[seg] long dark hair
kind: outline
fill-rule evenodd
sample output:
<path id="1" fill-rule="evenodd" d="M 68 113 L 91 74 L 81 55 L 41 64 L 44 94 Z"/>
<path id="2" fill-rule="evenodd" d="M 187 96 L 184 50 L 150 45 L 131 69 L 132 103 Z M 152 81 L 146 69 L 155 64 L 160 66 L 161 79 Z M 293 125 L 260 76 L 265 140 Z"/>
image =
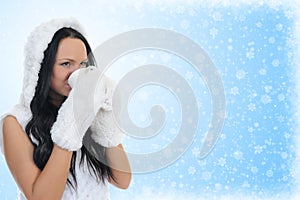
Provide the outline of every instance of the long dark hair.
<path id="1" fill-rule="evenodd" d="M 44 52 L 44 56 L 39 74 L 38 82 L 36 87 L 34 96 L 31 102 L 30 107 L 33 116 L 26 126 L 25 130 L 30 140 L 34 147 L 33 158 L 34 162 L 40 170 L 43 170 L 51 154 L 53 147 L 53 143 L 50 132 L 52 126 L 56 119 L 58 112 L 58 108 L 51 103 L 51 99 L 49 95 L 51 78 L 57 50 L 60 41 L 65 38 L 76 38 L 81 40 L 85 45 L 88 56 L 88 65 L 96 65 L 96 62 L 91 50 L 90 46 L 82 34 L 71 28 L 60 28 L 54 35 L 46 50 Z M 80 166 L 83 162 L 87 162 L 89 173 L 94 176 L 99 180 L 104 181 L 105 178 L 113 178 L 110 168 L 98 160 L 92 153 L 88 151 L 89 147 L 82 146 L 81 151 Z M 70 171 L 73 181 L 68 178 L 68 183 L 75 189 L 77 185 L 75 166 L 76 160 L 76 152 L 73 152 L 70 168 Z M 89 142 L 89 145 L 92 145 L 92 148 L 97 150 L 98 156 L 102 156 L 105 160 L 105 148 L 98 144 Z M 90 136 L 90 130 L 88 129 L 85 138 Z M 88 141 L 92 141 L 94 140 L 88 139 Z"/>

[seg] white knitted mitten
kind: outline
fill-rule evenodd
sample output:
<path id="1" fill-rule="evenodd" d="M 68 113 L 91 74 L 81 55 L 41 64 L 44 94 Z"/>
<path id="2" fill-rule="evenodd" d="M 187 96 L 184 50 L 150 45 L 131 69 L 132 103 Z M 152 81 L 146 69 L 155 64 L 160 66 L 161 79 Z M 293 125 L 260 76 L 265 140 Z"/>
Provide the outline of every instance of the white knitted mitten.
<path id="1" fill-rule="evenodd" d="M 88 67 L 79 69 L 72 73 L 69 79 L 69 83 L 72 88 L 69 95 L 59 110 L 56 121 L 53 125 L 51 131 L 51 135 L 53 142 L 62 148 L 66 149 L 70 151 L 75 151 L 81 148 L 82 144 L 83 137 L 89 127 L 94 119 L 96 114 L 95 110 L 98 111 L 103 101 L 102 98 L 103 94 L 101 94 L 102 90 L 96 90 L 97 83 L 98 84 L 102 85 L 101 80 L 99 83 L 98 81 L 101 74 L 100 70 L 93 66 Z M 94 103 L 94 99 L 96 100 Z"/>
<path id="2" fill-rule="evenodd" d="M 94 141 L 99 144 L 105 147 L 114 147 L 121 143 L 125 136 L 123 132 L 120 128 L 120 121 L 121 121 L 119 117 L 114 115 L 113 109 L 120 109 L 121 105 L 120 99 L 117 98 L 117 102 L 114 102 L 114 108 L 112 105 L 112 101 L 113 93 L 115 86 L 114 82 L 107 77 L 103 77 L 103 82 L 104 98 L 103 104 L 101 105 L 99 110 L 95 118 L 90 127 L 92 132 L 91 136 Z"/>

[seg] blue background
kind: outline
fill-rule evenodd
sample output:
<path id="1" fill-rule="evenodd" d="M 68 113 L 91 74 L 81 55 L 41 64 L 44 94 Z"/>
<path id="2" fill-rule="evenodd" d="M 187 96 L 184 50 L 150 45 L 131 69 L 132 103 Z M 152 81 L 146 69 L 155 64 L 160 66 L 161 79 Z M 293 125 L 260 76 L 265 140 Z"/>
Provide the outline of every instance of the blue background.
<path id="1" fill-rule="evenodd" d="M 71 16 L 76 17 L 86 28 L 91 46 L 95 48 L 107 39 L 124 31 L 148 27 L 157 27 L 176 31 L 192 39 L 206 51 L 220 73 L 224 84 L 226 99 L 226 117 L 222 133 L 213 151 L 204 159 L 200 159 L 199 155 L 203 138 L 210 118 L 210 95 L 201 78 L 189 64 L 165 52 L 153 51 L 143 51 L 130 54 L 115 63 L 116 72 L 120 66 L 129 71 L 131 62 L 135 66 L 147 63 L 163 63 L 181 74 L 192 87 L 200 105 L 200 119 L 196 138 L 182 157 L 169 166 L 155 172 L 140 174 L 134 174 L 132 183 L 129 189 L 124 191 L 111 187 L 111 199 L 215 199 L 268 199 L 297 198 L 298 178 L 294 170 L 297 163 L 296 126 L 295 114 L 297 97 L 295 93 L 296 83 L 295 75 L 296 71 L 295 59 L 297 51 L 296 28 L 298 7 L 289 1 L 277 1 L 261 3 L 258 1 L 226 3 L 214 3 L 190 1 L 159 2 L 155 1 L 126 2 L 114 1 L 107 3 L 99 1 L 76 1 L 67 3 L 55 1 L 41 5 L 36 1 L 10 1 L 10 3 L 2 3 L 0 10 L 0 56 L 2 63 L 0 70 L 1 82 L 0 88 L 1 96 L 0 113 L 3 113 L 16 103 L 22 87 L 22 73 L 23 50 L 27 35 L 39 23 L 53 18 Z M 173 138 L 180 125 L 180 102 L 165 89 L 155 86 L 148 86 L 135 93 L 129 106 L 129 111 L 134 122 L 142 127 L 149 124 L 149 108 L 159 102 L 167 111 L 166 125 L 160 135 L 152 140 L 140 141 L 127 137 L 124 144 L 126 151 L 138 153 L 156 150 L 167 144 Z M 16 186 L 5 163 L 3 156 L 0 156 L 0 199 L 16 199 Z M 112 70 L 111 75 L 118 80 L 121 75 Z"/>

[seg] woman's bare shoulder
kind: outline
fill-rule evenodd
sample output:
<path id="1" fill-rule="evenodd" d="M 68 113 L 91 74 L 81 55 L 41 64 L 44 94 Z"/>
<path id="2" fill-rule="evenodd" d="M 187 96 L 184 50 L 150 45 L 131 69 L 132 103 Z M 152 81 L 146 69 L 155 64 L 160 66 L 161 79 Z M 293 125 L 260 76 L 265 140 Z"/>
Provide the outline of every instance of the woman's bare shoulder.
<path id="1" fill-rule="evenodd" d="M 12 144 L 16 145 L 21 143 L 23 144 L 30 145 L 31 143 L 28 138 L 27 135 L 22 128 L 22 127 L 15 116 L 11 115 L 7 115 L 3 120 L 3 125 L 2 129 L 3 133 L 3 137 L 4 143 Z"/>
<path id="2" fill-rule="evenodd" d="M 10 132 L 9 130 L 13 129 L 12 130 L 20 129 L 22 130 L 21 126 L 16 117 L 12 115 L 7 115 L 9 116 L 4 117 L 3 122 L 3 133 L 7 132 L 7 130 Z"/>
<path id="3" fill-rule="evenodd" d="M 15 123 L 19 124 L 19 123 L 16 118 L 15 116 L 11 115 L 7 115 L 5 118 L 4 116 L 3 123 Z"/>

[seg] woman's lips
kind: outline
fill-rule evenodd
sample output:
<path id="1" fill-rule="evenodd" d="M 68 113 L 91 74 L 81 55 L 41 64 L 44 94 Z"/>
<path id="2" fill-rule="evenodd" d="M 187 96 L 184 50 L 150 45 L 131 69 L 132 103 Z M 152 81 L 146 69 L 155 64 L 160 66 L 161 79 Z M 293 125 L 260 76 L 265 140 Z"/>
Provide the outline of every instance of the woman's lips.
<path id="1" fill-rule="evenodd" d="M 69 89 L 71 89 L 71 87 L 67 82 L 66 87 Z"/>

